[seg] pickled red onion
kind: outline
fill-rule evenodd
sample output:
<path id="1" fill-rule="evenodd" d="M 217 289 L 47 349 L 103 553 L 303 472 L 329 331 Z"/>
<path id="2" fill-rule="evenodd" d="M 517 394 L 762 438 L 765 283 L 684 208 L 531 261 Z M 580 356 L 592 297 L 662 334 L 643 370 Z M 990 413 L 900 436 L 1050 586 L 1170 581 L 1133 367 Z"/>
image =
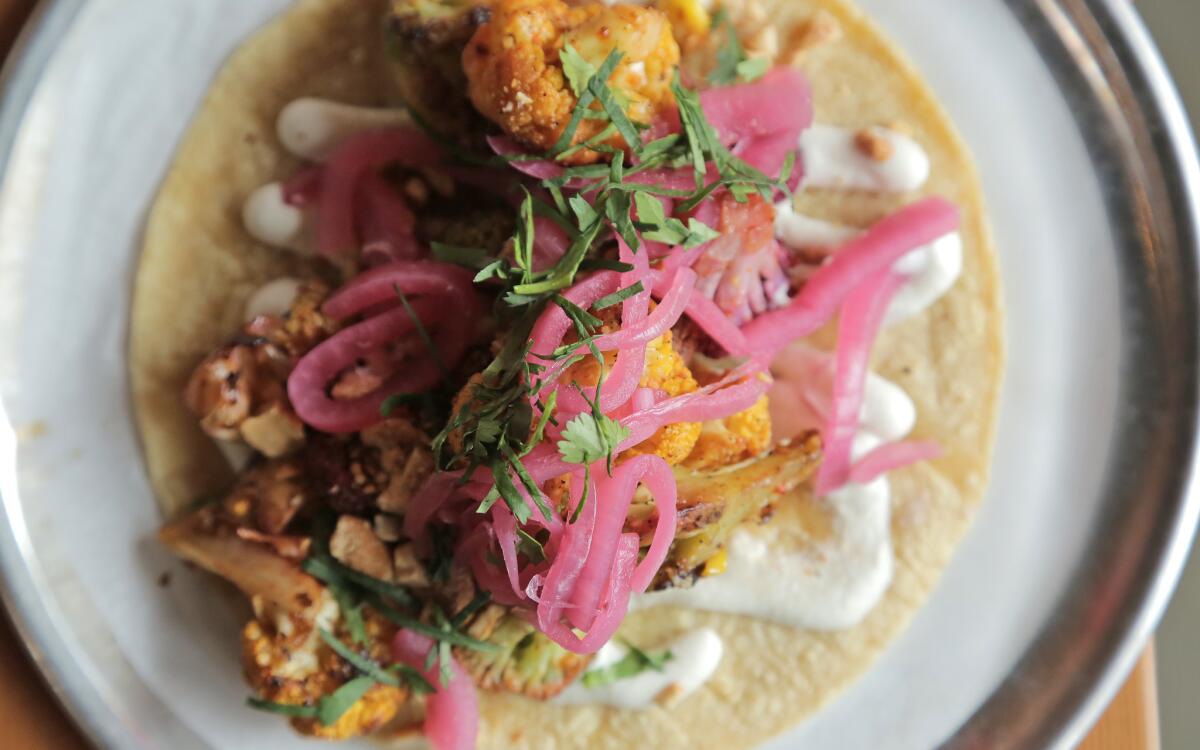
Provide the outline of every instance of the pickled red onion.
<path id="1" fill-rule="evenodd" d="M 439 657 L 427 668 L 426 663 L 430 653 L 436 651 L 434 642 L 426 636 L 402 629 L 395 634 L 392 646 L 393 659 L 419 671 L 437 689 L 426 700 L 423 732 L 437 750 L 470 750 L 475 747 L 479 721 L 477 696 L 473 682 L 453 657 L 449 663 L 450 680 L 446 685 L 441 684 L 439 675 L 440 669 Z"/>
<path id="2" fill-rule="evenodd" d="M 344 329 L 310 350 L 296 365 L 287 380 L 288 397 L 297 414 L 307 424 L 324 432 L 345 433 L 358 431 L 380 420 L 380 407 L 387 397 L 396 393 L 419 393 L 428 390 L 438 382 L 440 375 L 438 363 L 430 357 L 425 357 L 401 369 L 373 392 L 353 399 L 334 400 L 327 392 L 330 382 L 360 357 L 415 333 L 415 323 L 407 310 L 400 308 L 388 311 Z M 446 309 L 429 299 L 413 301 L 413 311 L 426 326 L 432 326 L 451 316 Z"/>
<path id="3" fill-rule="evenodd" d="M 359 189 L 360 193 L 358 224 L 361 228 L 364 260 L 370 265 L 378 265 L 393 260 L 415 260 L 423 253 L 415 234 L 415 217 L 404 198 L 378 174 L 372 173 L 363 178 Z"/>
<path id="4" fill-rule="evenodd" d="M 332 294 L 322 306 L 322 312 L 337 320 L 344 320 L 373 306 L 381 303 L 400 304 L 396 289 L 412 297 L 438 295 L 450 297 L 443 303 L 458 307 L 463 315 L 477 315 L 482 307 L 474 287 L 472 273 L 458 266 L 434 261 L 398 261 L 360 274 Z"/>
<path id="5" fill-rule="evenodd" d="M 399 164 L 409 167 L 435 166 L 443 157 L 441 148 L 421 132 L 412 128 L 395 128 L 364 132 L 341 143 L 331 154 L 323 166 L 318 204 L 319 208 L 317 227 L 318 248 L 325 255 L 336 255 L 357 248 L 359 244 L 355 226 L 355 203 L 360 182 L 372 172 L 390 164 Z"/>
<path id="6" fill-rule="evenodd" d="M 949 233 L 958 226 L 959 212 L 955 204 L 934 196 L 913 203 L 884 218 L 834 252 L 829 262 L 813 273 L 799 293 L 787 307 L 757 317 L 742 328 L 754 352 L 773 354 L 789 343 L 814 332 L 832 317 L 843 300 L 866 279 L 886 269 L 910 251 Z"/>
<path id="7" fill-rule="evenodd" d="M 851 450 L 858 427 L 871 350 L 889 304 L 904 281 L 904 277 L 888 269 L 859 284 L 843 304 L 839 325 L 836 358 L 836 374 L 829 418 L 823 434 L 824 456 L 816 477 L 816 491 L 823 496 L 848 482 L 851 465 Z"/>
<path id="8" fill-rule="evenodd" d="M 865 484 L 884 474 L 899 468 L 923 461 L 933 460 L 940 457 L 943 453 L 941 446 L 936 441 L 907 441 L 885 444 L 873 450 L 853 465 L 849 473 L 849 483 Z"/>
<path id="9" fill-rule="evenodd" d="M 642 321 L 627 325 L 623 320 L 621 329 L 612 333 L 600 335 L 593 342 L 600 351 L 622 350 L 646 344 L 662 335 L 672 328 L 684 312 L 695 288 L 696 273 L 690 269 L 682 268 L 677 271 L 659 305 Z"/>
<path id="10" fill-rule="evenodd" d="M 813 117 L 811 86 L 802 72 L 792 66 L 778 66 L 769 71 L 756 81 L 707 89 L 699 94 L 705 116 L 727 145 L 742 138 L 787 133 L 793 134 L 793 149 L 801 131 L 811 125 Z"/>

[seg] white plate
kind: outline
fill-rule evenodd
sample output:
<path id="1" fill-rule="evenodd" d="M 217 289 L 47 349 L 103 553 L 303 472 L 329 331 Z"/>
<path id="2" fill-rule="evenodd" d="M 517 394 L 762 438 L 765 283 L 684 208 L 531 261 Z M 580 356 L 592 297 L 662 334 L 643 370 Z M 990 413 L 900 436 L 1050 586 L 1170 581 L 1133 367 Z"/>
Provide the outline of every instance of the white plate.
<path id="1" fill-rule="evenodd" d="M 1112 690 L 1163 605 L 1194 523 L 1196 503 L 1184 504 L 1195 418 L 1195 348 L 1180 332 L 1195 329 L 1193 153 L 1181 149 L 1187 130 L 1136 21 L 1112 8 L 1123 28 L 1091 27 L 1047 1 L 1041 11 L 991 0 L 871 0 L 863 3 L 916 59 L 978 156 L 1001 256 L 1007 298 L 1010 351 L 993 485 L 975 526 L 914 626 L 859 683 L 827 710 L 771 747 L 920 749 L 986 737 L 992 745 L 1077 739 Z M 0 197 L 0 489 L 9 523 L 0 535 L 9 606 L 47 673 L 97 742 L 124 747 L 308 747 L 275 718 L 246 711 L 238 661 L 236 608 L 214 605 L 215 586 L 172 559 L 152 538 L 159 520 L 143 470 L 129 403 L 125 357 L 130 286 L 147 207 L 210 77 L 234 45 L 287 3 L 282 0 L 63 0 L 51 6 L 8 91 L 0 127 L 0 149 L 11 149 Z M 1120 123 L 1121 107 L 1087 89 L 1113 86 L 1107 63 L 1083 66 L 1094 48 L 1150 82 L 1133 105 L 1159 129 L 1156 142 L 1120 142 L 1096 112 Z M 1144 474 L 1141 526 L 1115 539 L 1124 512 L 1117 469 Z M 1134 220 L 1131 188 L 1120 180 L 1128 163 L 1157 165 L 1156 148 L 1168 172 L 1140 175 L 1141 185 L 1163 206 Z M 1097 632 L 1079 631 L 1080 650 L 1046 651 L 1088 607 Z M 1060 39 L 1080 29 L 1079 68 L 1068 65 Z M 1162 448 L 1147 456 L 1126 442 L 1135 438 Z M 1138 151 L 1141 161 L 1096 156 Z M 1008 708 L 1013 727 L 997 723 L 998 708 Z M 156 584 L 164 570 L 174 573 L 169 588 Z"/>

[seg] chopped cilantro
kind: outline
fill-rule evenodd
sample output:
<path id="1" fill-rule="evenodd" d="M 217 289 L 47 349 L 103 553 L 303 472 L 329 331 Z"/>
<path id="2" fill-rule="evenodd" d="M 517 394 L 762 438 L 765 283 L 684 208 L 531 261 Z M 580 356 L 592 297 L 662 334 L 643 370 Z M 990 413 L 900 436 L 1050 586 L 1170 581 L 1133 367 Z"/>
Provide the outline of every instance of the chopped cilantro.
<path id="1" fill-rule="evenodd" d="M 629 650 L 623 658 L 608 666 L 587 671 L 581 677 L 582 684 L 588 688 L 596 688 L 638 675 L 647 670 L 662 671 L 665 663 L 673 658 L 673 654 L 669 650 L 656 654 L 650 654 L 628 643 L 624 643 Z"/>
<path id="2" fill-rule="evenodd" d="M 614 419 L 602 414 L 597 415 L 593 412 L 583 412 L 568 422 L 562 432 L 562 438 L 558 443 L 558 450 L 564 461 L 574 464 L 590 464 L 609 456 L 625 438 L 629 436 L 629 430 Z"/>

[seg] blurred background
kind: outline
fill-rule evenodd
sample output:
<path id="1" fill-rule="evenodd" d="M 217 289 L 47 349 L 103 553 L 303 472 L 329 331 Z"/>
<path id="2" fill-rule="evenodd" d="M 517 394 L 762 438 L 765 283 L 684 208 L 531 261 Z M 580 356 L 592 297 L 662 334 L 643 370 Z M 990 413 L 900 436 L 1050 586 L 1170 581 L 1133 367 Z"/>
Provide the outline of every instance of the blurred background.
<path id="1" fill-rule="evenodd" d="M 1197 698 L 1200 693 L 1200 551 L 1194 546 L 1190 565 L 1157 634 L 1158 676 L 1163 745 L 1166 750 L 1189 750 L 1200 746 L 1200 705 Z M 1189 110 L 1195 127 L 1200 128 L 1200 45 L 1197 41 L 1197 33 L 1200 29 L 1200 0 L 1136 0 L 1141 12 L 1157 41 Z"/>

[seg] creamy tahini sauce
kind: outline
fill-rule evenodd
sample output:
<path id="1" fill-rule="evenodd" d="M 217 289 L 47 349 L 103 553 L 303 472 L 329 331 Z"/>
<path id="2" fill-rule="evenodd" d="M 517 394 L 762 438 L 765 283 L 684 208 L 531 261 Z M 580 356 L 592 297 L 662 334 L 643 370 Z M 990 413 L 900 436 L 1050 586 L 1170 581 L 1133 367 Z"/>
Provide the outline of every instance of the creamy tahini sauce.
<path id="1" fill-rule="evenodd" d="M 798 213 L 790 201 L 784 200 L 776 204 L 776 209 L 774 229 L 776 238 L 788 247 L 807 250 L 824 250 L 836 247 L 853 238 L 859 232 L 855 228 L 811 217 Z"/>
<path id="2" fill-rule="evenodd" d="M 355 106 L 318 98 L 300 98 L 291 102 L 280 112 L 276 124 L 277 134 L 281 142 L 288 151 L 299 157 L 312 161 L 320 161 L 327 157 L 339 143 L 349 137 L 364 131 L 411 124 L 411 118 L 406 110 L 397 108 L 371 108 Z"/>
<path id="3" fill-rule="evenodd" d="M 956 231 L 914 250 L 895 263 L 895 270 L 910 277 L 897 293 L 890 306 L 885 323 L 896 323 L 919 314 L 935 302 L 954 285 L 962 272 L 963 250 L 961 235 Z M 776 205 L 775 236 L 782 244 L 793 249 L 821 252 L 831 251 L 860 233 L 855 228 L 806 216 L 797 212 L 792 204 L 782 200 Z"/>
<path id="4" fill-rule="evenodd" d="M 775 523 L 736 530 L 729 542 L 727 568 L 723 574 L 701 578 L 693 587 L 652 592 L 638 596 L 635 605 L 641 607 L 668 604 L 703 610 L 740 614 L 802 628 L 841 629 L 854 626 L 874 607 L 892 579 L 893 563 L 889 521 L 890 509 L 890 484 L 885 476 L 864 485 L 850 484 L 820 500 L 828 515 L 829 533 L 818 541 L 805 535 L 792 533 L 799 523 Z M 869 377 L 854 450 L 856 460 L 885 441 L 900 439 L 912 429 L 916 408 L 903 389 L 875 375 Z M 796 503 L 781 502 L 777 515 L 796 514 Z"/>
<path id="5" fill-rule="evenodd" d="M 909 276 L 907 282 L 899 289 L 888 310 L 884 323 L 895 323 L 915 316 L 937 301 L 954 285 L 961 274 L 963 265 L 963 246 L 961 236 L 958 232 L 953 232 L 907 254 L 895 264 L 894 269 Z"/>
<path id="6" fill-rule="evenodd" d="M 705 683 L 717 669 L 723 654 L 723 644 L 716 632 L 706 627 L 686 633 L 667 645 L 649 650 L 654 651 L 670 650 L 672 658 L 665 663 L 662 672 L 648 669 L 634 676 L 596 687 L 585 687 L 581 680 L 576 681 L 554 699 L 553 703 L 578 705 L 601 704 L 632 710 L 642 710 L 653 706 L 664 691 L 669 691 L 671 701 L 678 700 L 693 692 Z M 617 641 L 610 641 L 599 650 L 589 667 L 589 671 L 603 668 L 619 661 L 627 655 L 628 649 Z"/>
<path id="7" fill-rule="evenodd" d="M 802 188 L 842 189 L 890 192 L 902 192 L 916 189 L 926 181 L 930 172 L 930 160 L 923 148 L 912 138 L 892 130 L 878 127 L 868 128 L 874 136 L 886 142 L 889 153 L 886 158 L 877 159 L 863 152 L 856 143 L 857 135 L 862 129 L 815 124 L 803 132 L 798 140 L 804 173 Z"/>
<path id="8" fill-rule="evenodd" d="M 302 282 L 298 279 L 290 277 L 281 277 L 265 284 L 258 288 L 248 299 L 246 303 L 244 319 L 249 320 L 262 315 L 281 316 L 288 311 L 298 294 Z"/>
<path id="9" fill-rule="evenodd" d="M 305 255 L 312 255 L 315 251 L 314 231 L 308 212 L 287 203 L 284 198 L 283 186 L 276 181 L 258 188 L 250 194 L 243 206 L 243 224 L 249 234 L 257 240 L 270 246 L 295 252 Z"/>

